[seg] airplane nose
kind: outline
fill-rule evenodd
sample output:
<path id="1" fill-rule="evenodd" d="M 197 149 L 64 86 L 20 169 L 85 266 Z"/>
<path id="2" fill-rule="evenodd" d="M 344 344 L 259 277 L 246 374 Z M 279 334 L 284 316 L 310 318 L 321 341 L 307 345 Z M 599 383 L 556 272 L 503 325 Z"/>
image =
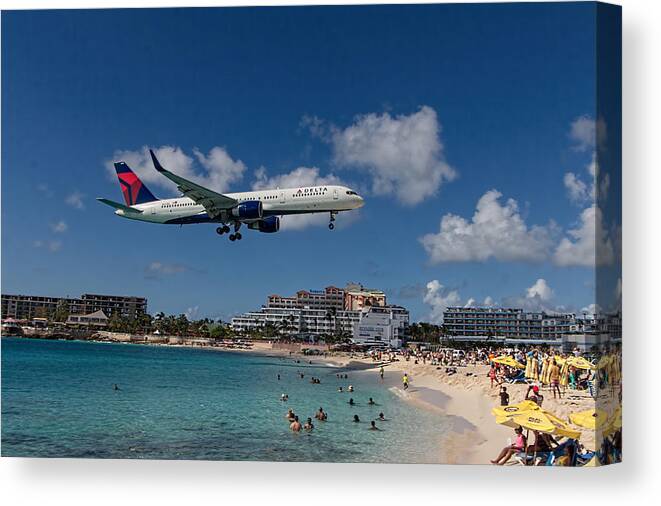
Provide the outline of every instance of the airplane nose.
<path id="1" fill-rule="evenodd" d="M 357 208 L 360 208 L 364 206 L 364 199 L 362 197 L 358 196 L 356 196 L 357 200 Z"/>

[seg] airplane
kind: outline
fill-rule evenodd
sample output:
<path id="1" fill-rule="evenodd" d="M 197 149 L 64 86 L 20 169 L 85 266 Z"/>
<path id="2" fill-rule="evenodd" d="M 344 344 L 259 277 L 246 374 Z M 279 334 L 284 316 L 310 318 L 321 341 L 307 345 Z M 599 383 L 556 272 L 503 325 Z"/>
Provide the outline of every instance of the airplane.
<path id="1" fill-rule="evenodd" d="M 126 205 L 103 198 L 96 199 L 115 209 L 115 214 L 124 218 L 158 224 L 173 224 L 178 225 L 204 223 L 218 223 L 216 231 L 219 235 L 228 234 L 231 242 L 243 239 L 240 230 L 243 223 L 250 229 L 265 233 L 276 233 L 280 228 L 280 216 L 328 212 L 330 216 L 328 228 L 333 231 L 335 218 L 339 212 L 357 209 L 364 205 L 364 200 L 354 191 L 348 187 L 336 185 L 325 185 L 295 188 L 279 188 L 245 192 L 221 194 L 168 171 L 161 164 L 150 148 L 151 159 L 156 170 L 161 174 L 175 183 L 182 196 L 169 199 L 158 199 L 129 167 L 123 160 L 114 164 Z"/>

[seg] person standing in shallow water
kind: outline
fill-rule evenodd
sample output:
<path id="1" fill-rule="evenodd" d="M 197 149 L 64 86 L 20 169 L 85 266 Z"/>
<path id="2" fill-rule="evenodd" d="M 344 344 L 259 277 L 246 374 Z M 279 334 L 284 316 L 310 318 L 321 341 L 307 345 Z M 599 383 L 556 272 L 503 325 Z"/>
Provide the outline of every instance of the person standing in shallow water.
<path id="1" fill-rule="evenodd" d="M 404 390 L 407 390 L 409 386 L 409 378 L 407 374 L 408 373 L 404 373 L 402 380 Z"/>
<path id="2" fill-rule="evenodd" d="M 295 416 L 294 419 L 295 420 L 291 423 L 290 428 L 293 432 L 300 432 L 302 427 L 300 422 L 298 416 Z"/>
<path id="3" fill-rule="evenodd" d="M 384 378 L 384 369 L 382 365 L 379 372 L 381 380 L 385 379 Z"/>

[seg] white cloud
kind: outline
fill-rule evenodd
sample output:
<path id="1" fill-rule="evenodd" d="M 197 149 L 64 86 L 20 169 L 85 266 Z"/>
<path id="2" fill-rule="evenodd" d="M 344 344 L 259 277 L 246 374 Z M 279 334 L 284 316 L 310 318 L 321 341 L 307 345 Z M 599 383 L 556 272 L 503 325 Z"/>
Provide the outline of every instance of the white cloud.
<path id="1" fill-rule="evenodd" d="M 54 233 L 63 233 L 67 231 L 68 227 L 67 223 L 62 220 L 61 220 L 56 223 L 54 223 L 50 225 L 51 229 Z"/>
<path id="2" fill-rule="evenodd" d="M 568 192 L 568 196 L 571 201 L 575 203 L 582 203 L 588 200 L 592 197 L 592 192 L 586 183 L 581 180 L 577 175 L 572 172 L 569 172 L 564 175 L 564 184 Z"/>
<path id="3" fill-rule="evenodd" d="M 199 312 L 199 306 L 195 305 L 197 306 L 189 307 L 188 307 L 184 313 L 188 320 L 190 321 L 194 320 L 197 316 Z"/>
<path id="4" fill-rule="evenodd" d="M 568 230 L 567 234 L 560 242 L 555 251 L 553 259 L 556 264 L 562 266 L 580 266 L 593 267 L 597 265 L 610 265 L 614 260 L 614 250 L 612 242 L 603 226 L 602 212 L 595 204 L 583 210 L 580 217 L 580 223 L 573 229 Z"/>
<path id="5" fill-rule="evenodd" d="M 426 284 L 426 292 L 423 298 L 424 303 L 432 307 L 429 315 L 429 319 L 432 323 L 439 324 L 443 322 L 443 313 L 447 307 L 456 306 L 461 305 L 461 299 L 458 292 L 455 290 L 448 291 L 438 280 L 432 280 Z"/>
<path id="6" fill-rule="evenodd" d="M 246 169 L 245 165 L 242 161 L 233 159 L 223 147 L 213 147 L 206 156 L 197 149 L 193 149 L 194 158 L 186 154 L 180 147 L 172 146 L 163 146 L 154 149 L 156 156 L 164 167 L 180 176 L 193 181 L 215 191 L 226 192 L 231 184 L 241 180 Z M 114 181 L 116 177 L 113 161 L 123 160 L 140 178 L 144 182 L 150 186 L 159 186 L 172 192 L 177 191 L 173 183 L 161 175 L 154 169 L 150 155 L 148 146 L 143 146 L 139 151 L 121 150 L 115 152 L 112 160 L 105 161 L 105 166 Z M 201 168 L 196 166 L 195 159 Z"/>
<path id="7" fill-rule="evenodd" d="M 496 305 L 496 303 L 492 297 L 491 296 L 487 296 L 484 300 L 483 305 L 486 307 L 492 307 Z"/>
<path id="8" fill-rule="evenodd" d="M 367 172 L 372 178 L 372 191 L 377 195 L 395 195 L 400 202 L 406 205 L 415 205 L 436 194 L 444 181 L 449 181 L 455 178 L 457 172 L 445 162 L 440 135 L 441 128 L 435 110 L 424 105 L 419 111 L 410 115 L 391 116 L 388 112 L 380 115 L 374 113 L 358 116 L 354 124 L 344 129 L 332 128 L 330 136 L 335 161 L 339 166 L 359 169 Z M 316 117 L 311 126 L 313 132 L 320 130 L 319 121 Z"/>
<path id="9" fill-rule="evenodd" d="M 476 300 L 472 297 L 468 299 L 464 305 L 465 308 L 469 308 L 477 306 L 476 305 Z"/>
<path id="10" fill-rule="evenodd" d="M 579 116 L 571 123 L 569 135 L 570 139 L 575 142 L 575 148 L 578 150 L 587 150 L 594 149 L 596 142 L 596 125 L 594 119 L 587 115 Z"/>
<path id="11" fill-rule="evenodd" d="M 32 245 L 36 248 L 45 248 L 52 252 L 56 252 L 60 250 L 62 246 L 62 241 L 58 240 L 52 240 L 48 241 L 40 240 L 35 240 Z"/>
<path id="12" fill-rule="evenodd" d="M 511 198 L 503 205 L 500 201 L 501 193 L 496 190 L 490 190 L 480 198 L 471 221 L 457 215 L 447 214 L 442 217 L 439 232 L 426 235 L 419 239 L 428 254 L 432 263 L 474 261 L 483 261 L 492 258 L 502 261 L 542 261 L 546 259 L 552 246 L 552 237 L 555 232 L 555 226 L 528 226 L 520 214 L 517 202 Z"/>
<path id="13" fill-rule="evenodd" d="M 75 191 L 66 197 L 65 202 L 76 209 L 83 210 L 85 207 L 83 200 L 85 195 L 77 191 Z"/>
<path id="14" fill-rule="evenodd" d="M 190 270 L 187 266 L 176 263 L 167 263 L 159 261 L 153 261 L 147 265 L 145 269 L 145 278 L 150 279 L 159 279 L 164 277 L 186 272 Z"/>
<path id="15" fill-rule="evenodd" d="M 554 292 L 551 288 L 547 283 L 545 279 L 539 278 L 532 286 L 527 289 L 526 298 L 532 299 L 538 297 L 543 301 L 548 301 L 553 298 Z"/>
<path id="16" fill-rule="evenodd" d="M 255 180 L 252 185 L 253 190 L 284 188 L 294 188 L 311 186 L 330 185 L 339 185 L 343 184 L 339 178 L 332 174 L 322 176 L 319 169 L 315 167 L 299 167 L 288 173 L 269 177 L 265 169 L 262 167 L 255 172 Z M 329 221 L 329 216 L 326 212 L 321 214 L 295 215 L 289 215 L 281 217 L 281 229 L 286 230 L 299 230 L 311 226 L 326 226 Z M 351 220 L 355 219 L 355 212 L 351 213 L 341 213 L 336 217 L 338 225 L 344 222 L 346 225 Z"/>

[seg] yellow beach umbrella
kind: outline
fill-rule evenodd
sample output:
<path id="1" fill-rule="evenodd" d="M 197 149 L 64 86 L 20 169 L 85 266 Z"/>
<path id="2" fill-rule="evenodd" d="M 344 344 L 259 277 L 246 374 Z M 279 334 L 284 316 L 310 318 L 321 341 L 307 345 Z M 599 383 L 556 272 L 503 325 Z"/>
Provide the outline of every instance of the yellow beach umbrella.
<path id="1" fill-rule="evenodd" d="M 583 357 L 573 357 L 568 360 L 567 363 L 569 366 L 573 366 L 579 369 L 583 369 L 587 370 L 596 368 L 593 364 Z"/>
<path id="2" fill-rule="evenodd" d="M 578 426 L 584 427 L 588 429 L 595 430 L 600 429 L 606 425 L 608 421 L 608 415 L 605 411 L 598 409 L 589 409 L 587 410 L 570 414 L 569 417 L 570 422 Z"/>
<path id="3" fill-rule="evenodd" d="M 604 437 L 611 434 L 622 428 L 622 410 L 621 406 L 619 406 L 609 418 L 603 431 Z"/>
<path id="4" fill-rule="evenodd" d="M 580 431 L 570 429 L 555 416 L 551 417 L 541 409 L 525 411 L 506 417 L 496 417 L 496 422 L 500 424 L 515 428 L 519 426 L 526 429 L 550 434 L 562 436 L 574 439 L 578 439 L 581 435 Z"/>
<path id="5" fill-rule="evenodd" d="M 492 362 L 504 365 L 521 369 L 525 369 L 527 367 L 517 361 L 509 355 L 501 355 L 501 356 L 494 358 Z"/>
<path id="6" fill-rule="evenodd" d="M 505 417 L 512 416 L 519 413 L 526 411 L 532 410 L 539 409 L 538 405 L 534 402 L 529 400 L 525 400 L 516 404 L 507 406 L 500 406 L 492 408 L 492 414 L 496 417 Z"/>

